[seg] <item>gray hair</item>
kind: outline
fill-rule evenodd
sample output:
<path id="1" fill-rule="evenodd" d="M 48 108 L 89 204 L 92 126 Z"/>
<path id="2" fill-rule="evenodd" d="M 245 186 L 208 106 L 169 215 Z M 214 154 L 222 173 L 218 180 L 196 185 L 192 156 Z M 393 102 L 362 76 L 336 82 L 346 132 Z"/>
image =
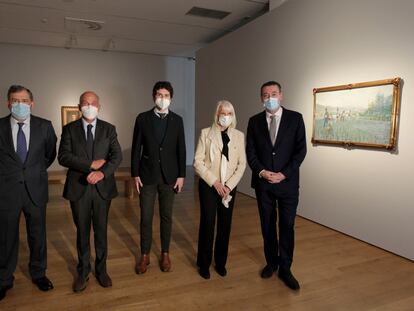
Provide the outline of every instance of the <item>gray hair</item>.
<path id="1" fill-rule="evenodd" d="M 217 125 L 218 123 L 218 115 L 221 108 L 226 108 L 231 111 L 233 115 L 232 117 L 232 121 L 230 125 L 229 124 L 229 128 L 235 128 L 237 124 L 236 116 L 234 108 L 230 101 L 225 100 L 221 100 L 217 102 L 217 105 L 216 110 L 214 116 L 214 124 Z"/>

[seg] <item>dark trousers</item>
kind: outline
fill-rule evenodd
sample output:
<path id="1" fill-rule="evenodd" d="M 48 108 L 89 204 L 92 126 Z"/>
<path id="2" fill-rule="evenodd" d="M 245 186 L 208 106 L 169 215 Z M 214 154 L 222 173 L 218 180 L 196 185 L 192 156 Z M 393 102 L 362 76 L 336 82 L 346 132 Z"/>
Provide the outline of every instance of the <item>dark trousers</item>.
<path id="1" fill-rule="evenodd" d="M 107 246 L 107 232 L 108 214 L 111 200 L 104 200 L 99 194 L 95 185 L 88 185 L 85 194 L 77 201 L 71 201 L 72 216 L 77 229 L 77 242 L 78 264 L 77 269 L 78 275 L 86 278 L 91 271 L 90 258 L 90 238 L 91 224 L 93 225 L 95 250 L 95 274 L 98 275 L 106 272 Z"/>
<path id="2" fill-rule="evenodd" d="M 160 221 L 160 228 L 161 248 L 162 252 L 169 252 L 169 248 L 172 228 L 172 210 L 175 194 L 173 187 L 175 185 L 170 185 L 163 182 L 162 177 L 157 184 L 149 185 L 144 184 L 140 191 L 140 208 L 141 212 L 140 231 L 141 240 L 140 242 L 142 254 L 149 254 L 151 249 L 152 239 L 152 226 L 156 194 L 158 194 Z"/>
<path id="3" fill-rule="evenodd" d="M 213 251 L 214 233 L 216 216 L 217 214 L 217 229 L 214 250 L 214 255 L 215 265 L 218 267 L 225 267 L 227 260 L 232 218 L 232 214 L 235 200 L 236 188 L 232 190 L 230 194 L 233 198 L 229 203 L 229 207 L 227 209 L 222 203 L 222 199 L 213 186 L 211 187 L 200 178 L 199 183 L 200 215 L 199 238 L 198 245 L 197 262 L 197 266 L 203 269 L 208 269 L 211 264 Z"/>
<path id="4" fill-rule="evenodd" d="M 282 269 L 290 269 L 293 260 L 294 242 L 294 226 L 298 201 L 298 193 L 294 194 L 278 194 L 274 186 L 266 190 L 256 189 L 256 195 L 261 223 L 261 227 L 264 244 L 264 251 L 267 264 L 276 267 L 278 266 Z M 277 219 L 277 213 L 276 208 L 277 208 L 279 217 L 278 221 L 279 241 L 278 238 L 276 225 Z"/>
<path id="5" fill-rule="evenodd" d="M 20 215 L 23 210 L 26 222 L 27 239 L 30 251 L 29 270 L 32 279 L 37 279 L 45 276 L 45 272 L 47 265 L 46 219 L 46 206 L 37 206 L 33 204 L 28 194 L 24 184 L 19 184 L 20 191 L 20 195 L 14 197 L 12 202 L 0 202 L 0 286 L 5 286 L 12 285 L 14 280 L 13 274 L 16 269 L 18 256 L 19 242 L 19 225 Z"/>

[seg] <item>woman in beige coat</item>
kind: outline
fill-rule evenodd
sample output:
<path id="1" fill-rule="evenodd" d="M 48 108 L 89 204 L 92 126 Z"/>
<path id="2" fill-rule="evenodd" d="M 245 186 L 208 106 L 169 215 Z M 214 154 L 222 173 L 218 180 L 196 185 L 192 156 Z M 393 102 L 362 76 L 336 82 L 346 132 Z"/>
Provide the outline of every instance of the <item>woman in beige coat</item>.
<path id="1" fill-rule="evenodd" d="M 226 266 L 233 208 L 236 194 L 236 187 L 244 173 L 246 164 L 244 133 L 235 129 L 236 115 L 232 104 L 228 101 L 222 100 L 217 103 L 217 107 L 212 126 L 202 130 L 200 135 L 195 154 L 194 165 L 196 173 L 200 176 L 199 185 L 200 213 L 200 221 L 197 262 L 200 276 L 206 279 L 210 278 L 209 268 L 212 262 L 215 220 L 217 214 L 217 229 L 214 250 L 215 271 L 223 277 L 227 274 Z"/>

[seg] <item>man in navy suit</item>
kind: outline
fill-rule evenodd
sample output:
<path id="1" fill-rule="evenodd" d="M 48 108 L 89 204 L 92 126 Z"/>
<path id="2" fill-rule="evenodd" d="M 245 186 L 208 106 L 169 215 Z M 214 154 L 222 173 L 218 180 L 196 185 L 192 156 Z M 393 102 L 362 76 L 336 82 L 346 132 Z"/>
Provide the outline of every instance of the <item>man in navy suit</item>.
<path id="1" fill-rule="evenodd" d="M 41 291 L 48 291 L 53 289 L 53 283 L 46 277 L 47 259 L 46 220 L 46 207 L 48 199 L 48 180 L 47 169 L 53 162 L 56 156 L 56 136 L 51 122 L 31 114 L 31 110 L 34 105 L 33 95 L 31 91 L 22 85 L 13 85 L 8 89 L 7 104 L 10 111 L 9 115 L 0 119 L 0 301 L 6 296 L 6 292 L 13 287 L 15 270 L 17 264 L 19 244 L 19 228 L 20 216 L 23 211 L 26 222 L 27 240 L 30 249 L 29 270 L 32 281 Z"/>
<path id="2" fill-rule="evenodd" d="M 265 266 L 261 273 L 261 278 L 269 278 L 279 269 L 278 276 L 288 287 L 296 291 L 301 287 L 290 270 L 293 258 L 294 242 L 294 224 L 299 196 L 299 168 L 306 155 L 306 143 L 304 122 L 301 114 L 284 108 L 279 105 L 283 97 L 280 83 L 273 81 L 269 81 L 261 86 L 261 100 L 265 108 L 264 111 L 250 118 L 248 125 L 246 150 L 248 163 L 252 170 L 252 186 L 255 190 L 259 210 L 266 262 Z M 276 222 L 277 218 L 277 209 L 279 220 L 279 240 L 277 234 Z"/>

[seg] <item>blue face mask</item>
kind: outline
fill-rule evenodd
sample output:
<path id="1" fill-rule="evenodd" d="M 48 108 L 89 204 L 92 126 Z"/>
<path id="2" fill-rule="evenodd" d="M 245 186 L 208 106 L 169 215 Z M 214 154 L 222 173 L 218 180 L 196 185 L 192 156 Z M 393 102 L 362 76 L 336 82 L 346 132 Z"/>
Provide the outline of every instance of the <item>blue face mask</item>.
<path id="1" fill-rule="evenodd" d="M 270 98 L 264 101 L 263 104 L 266 109 L 270 111 L 274 111 L 278 109 L 280 107 L 280 103 L 278 98 L 276 98 L 270 97 Z"/>
<path id="2" fill-rule="evenodd" d="M 13 103 L 11 107 L 11 112 L 12 116 L 16 119 L 23 120 L 27 119 L 27 118 L 30 114 L 30 105 L 22 102 L 16 102 L 18 103 Z"/>

